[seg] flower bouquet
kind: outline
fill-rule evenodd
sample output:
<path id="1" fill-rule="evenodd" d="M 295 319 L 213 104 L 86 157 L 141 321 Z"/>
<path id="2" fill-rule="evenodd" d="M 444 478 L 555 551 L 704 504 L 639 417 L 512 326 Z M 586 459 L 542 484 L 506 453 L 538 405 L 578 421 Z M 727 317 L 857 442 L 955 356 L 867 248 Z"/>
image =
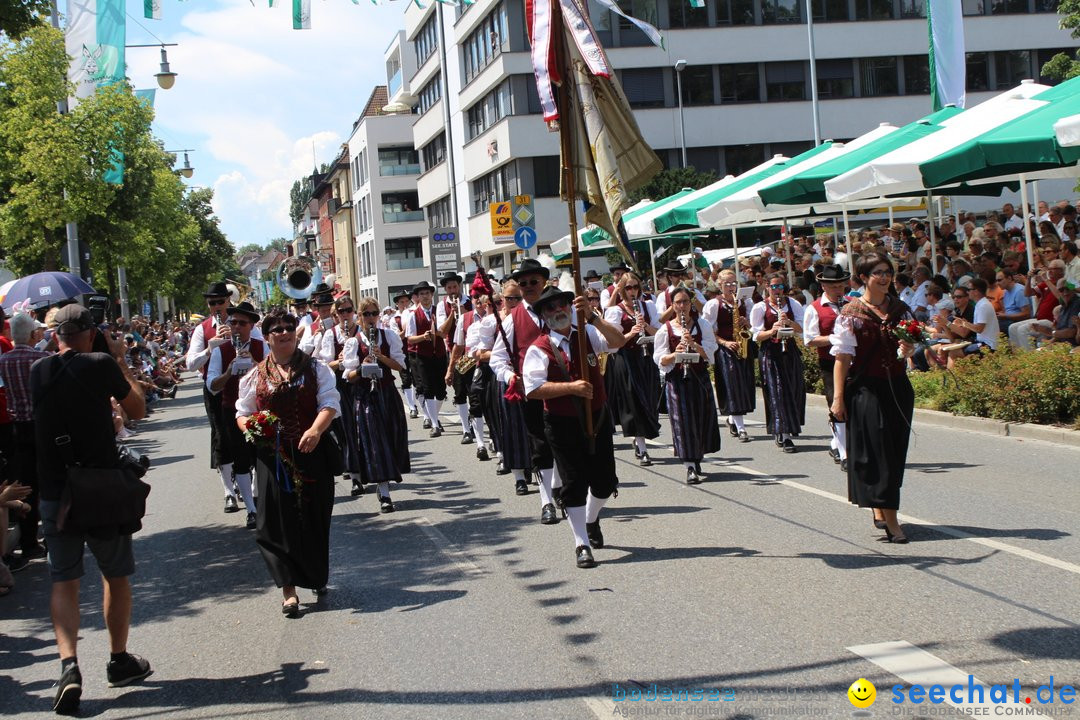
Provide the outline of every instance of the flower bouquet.
<path id="1" fill-rule="evenodd" d="M 922 322 L 914 319 L 899 322 L 891 328 L 891 334 L 900 342 L 908 343 L 914 345 L 927 342 L 932 339 L 930 333 Z M 900 360 L 904 358 L 903 349 L 898 349 L 897 354 L 897 359 Z"/>
<path id="2" fill-rule="evenodd" d="M 301 474 L 292 457 L 281 445 L 279 435 L 280 419 L 270 411 L 257 411 L 248 417 L 243 434 L 247 441 L 257 445 L 262 445 L 274 451 L 276 464 L 275 475 L 288 494 L 296 490 L 298 502 L 303 483 L 308 480 Z M 283 473 L 287 469 L 289 473 Z M 288 476 L 292 478 L 291 483 Z"/>
<path id="3" fill-rule="evenodd" d="M 279 418 L 268 411 L 257 411 L 247 418 L 243 435 L 248 442 L 257 443 L 260 441 L 273 441 L 276 437 Z"/>

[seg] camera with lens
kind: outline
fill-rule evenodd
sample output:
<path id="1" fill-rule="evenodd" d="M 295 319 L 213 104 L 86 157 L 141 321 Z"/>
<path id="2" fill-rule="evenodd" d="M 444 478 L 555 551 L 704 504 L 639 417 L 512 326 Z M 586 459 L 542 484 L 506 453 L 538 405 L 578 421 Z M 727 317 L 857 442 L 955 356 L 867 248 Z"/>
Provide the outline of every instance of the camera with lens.
<path id="1" fill-rule="evenodd" d="M 121 468 L 130 472 L 137 478 L 141 478 L 145 475 L 151 464 L 149 457 L 125 445 L 118 445 L 118 455 L 119 463 Z"/>

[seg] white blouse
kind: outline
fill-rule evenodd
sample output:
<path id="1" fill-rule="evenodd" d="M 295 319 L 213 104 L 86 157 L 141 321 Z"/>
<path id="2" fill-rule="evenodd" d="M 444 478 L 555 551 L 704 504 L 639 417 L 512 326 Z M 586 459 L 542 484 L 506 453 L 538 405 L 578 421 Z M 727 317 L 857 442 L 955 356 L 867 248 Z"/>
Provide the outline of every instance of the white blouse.
<path id="1" fill-rule="evenodd" d="M 340 415 L 340 395 L 337 390 L 334 373 L 321 361 L 313 359 L 318 383 L 317 396 L 317 412 L 328 408 L 334 411 L 335 417 Z M 236 417 L 247 416 L 257 411 L 256 396 L 258 368 L 257 366 L 241 378 L 239 388 L 239 395 L 236 405 Z"/>
<path id="2" fill-rule="evenodd" d="M 669 345 L 669 328 L 672 322 L 668 322 L 655 334 L 653 360 L 660 369 L 661 375 L 665 375 L 673 369 L 674 364 L 665 366 L 662 360 L 664 356 L 675 351 Z M 694 320 L 695 327 L 701 331 L 702 339 L 700 343 L 707 356 L 707 363 L 711 365 L 714 361 L 716 351 L 718 347 L 714 333 L 703 328 L 699 320 Z"/>
<path id="3" fill-rule="evenodd" d="M 358 369 L 363 359 L 359 358 L 361 345 L 357 336 L 347 339 L 344 345 L 342 365 L 347 372 Z M 405 366 L 405 358 L 401 339 L 396 332 L 389 332 L 380 329 L 378 342 L 380 346 L 384 338 L 389 349 L 389 357 L 403 367 Z"/>
<path id="4" fill-rule="evenodd" d="M 766 301 L 762 301 L 755 304 L 751 310 L 750 317 L 751 330 L 753 339 L 757 341 L 759 333 L 765 330 L 764 326 L 766 307 Z M 784 308 L 786 313 L 790 309 L 791 320 L 801 326 L 803 325 L 804 315 L 804 307 L 796 300 L 788 298 L 789 306 Z"/>

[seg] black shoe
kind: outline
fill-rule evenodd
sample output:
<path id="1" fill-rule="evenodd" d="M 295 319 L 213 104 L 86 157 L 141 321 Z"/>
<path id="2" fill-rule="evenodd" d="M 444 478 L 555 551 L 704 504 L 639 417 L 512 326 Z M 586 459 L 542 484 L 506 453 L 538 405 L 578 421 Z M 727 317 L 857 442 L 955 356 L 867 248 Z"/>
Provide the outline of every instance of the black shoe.
<path id="1" fill-rule="evenodd" d="M 477 449 L 476 456 L 479 461 L 489 461 L 490 457 L 487 448 L 481 445 Z"/>
<path id="2" fill-rule="evenodd" d="M 282 614 L 287 617 L 293 619 L 300 617 L 301 613 L 298 600 L 295 599 L 282 603 Z"/>
<path id="3" fill-rule="evenodd" d="M 636 443 L 635 443 L 633 447 L 634 447 L 634 451 L 635 459 L 641 460 L 640 459 L 644 453 L 643 452 L 638 450 Z"/>
<path id="4" fill-rule="evenodd" d="M 426 418 L 425 419 L 422 425 L 423 430 L 424 429 L 430 429 L 432 428 L 432 424 L 430 420 Z"/>
<path id="5" fill-rule="evenodd" d="M 784 439 L 782 447 L 783 452 L 789 454 L 797 452 L 797 448 L 794 445 L 791 439 Z"/>
<path id="6" fill-rule="evenodd" d="M 359 496 L 363 495 L 364 491 L 363 486 L 361 482 L 354 477 L 352 480 L 352 487 L 350 493 L 353 497 Z"/>
<path id="7" fill-rule="evenodd" d="M 504 461 L 500 461 L 496 469 L 496 475 L 505 475 L 511 473 L 511 469 L 507 467 Z"/>
<path id="8" fill-rule="evenodd" d="M 783 442 L 781 438 L 781 435 L 774 435 L 774 440 L 778 448 L 779 447 L 783 447 Z"/>
<path id="9" fill-rule="evenodd" d="M 73 664 L 63 672 L 58 681 L 53 703 L 53 709 L 57 714 L 68 715 L 73 714 L 78 711 L 82 688 L 82 678 L 78 665 Z"/>
<path id="10" fill-rule="evenodd" d="M 727 426 L 731 437 L 738 437 L 739 432 L 737 426 L 732 422 L 728 421 Z"/>
<path id="11" fill-rule="evenodd" d="M 647 451 L 642 453 L 639 459 L 639 465 L 642 467 L 647 467 L 652 465 L 652 461 Z"/>
<path id="12" fill-rule="evenodd" d="M 318 597 L 325 596 L 328 592 L 328 587 L 324 585 L 320 588 L 314 589 L 314 594 Z"/>
<path id="13" fill-rule="evenodd" d="M 110 660 L 107 665 L 108 687 L 122 687 L 142 680 L 153 673 L 149 662 L 140 656 L 125 652 L 125 657 L 120 660 Z"/>
<path id="14" fill-rule="evenodd" d="M 582 545 L 577 547 L 575 551 L 577 567 L 584 569 L 596 567 L 596 563 L 588 546 Z"/>
<path id="15" fill-rule="evenodd" d="M 231 513 L 238 512 L 239 510 L 237 499 L 235 496 L 230 495 L 225 497 L 224 508 L 224 513 Z"/>
<path id="16" fill-rule="evenodd" d="M 686 483 L 689 485 L 693 485 L 700 484 L 701 480 L 694 468 L 687 468 L 687 472 Z"/>
<path id="17" fill-rule="evenodd" d="M 875 518 L 873 520 L 873 524 L 875 528 L 883 530 L 887 528 L 887 524 L 886 521 Z"/>
<path id="18" fill-rule="evenodd" d="M 553 525 L 558 523 L 558 519 L 555 504 L 549 503 L 543 506 L 540 520 L 541 524 L 548 525 Z"/>
<path id="19" fill-rule="evenodd" d="M 599 520 L 592 523 L 586 523 L 586 531 L 588 539 L 592 548 L 601 549 L 604 547 L 604 539 L 601 530 Z"/>
<path id="20" fill-rule="evenodd" d="M 906 544 L 909 542 L 907 537 L 903 535 L 893 535 L 890 530 L 886 526 L 885 530 L 888 542 L 896 544 Z"/>
<path id="21" fill-rule="evenodd" d="M 434 427 L 429 434 L 429 437 L 436 438 L 440 437 L 443 433 L 443 429 L 441 424 Z"/>
<path id="22" fill-rule="evenodd" d="M 839 452 L 836 450 L 830 447 L 828 451 L 829 456 L 833 459 L 834 463 L 838 464 L 841 462 Z"/>
<path id="23" fill-rule="evenodd" d="M 257 518 L 256 513 L 252 512 L 248 512 L 246 519 L 246 529 L 256 529 Z"/>
<path id="24" fill-rule="evenodd" d="M 746 443 L 750 442 L 750 438 L 745 430 L 740 430 L 738 434 L 738 438 L 740 443 Z"/>
<path id="25" fill-rule="evenodd" d="M 4 557 L 3 561 L 11 573 L 16 573 L 25 569 L 28 565 L 30 561 L 29 558 L 23 555 L 15 556 L 14 554 L 10 554 Z"/>
<path id="26" fill-rule="evenodd" d="M 44 546 L 36 542 L 31 547 L 22 549 L 21 553 L 21 557 L 30 560 L 41 558 L 47 556 L 47 551 Z"/>
<path id="27" fill-rule="evenodd" d="M 389 513 L 394 512 L 395 508 L 390 498 L 386 496 L 379 496 L 380 510 L 381 513 Z"/>
<path id="28" fill-rule="evenodd" d="M 475 441 L 472 432 L 465 432 L 462 437 L 461 442 L 462 445 L 471 444 Z"/>
<path id="29" fill-rule="evenodd" d="M 524 496 L 529 494 L 529 487 L 527 482 L 523 479 L 516 481 L 515 486 L 515 491 L 516 495 L 520 496 Z"/>
<path id="30" fill-rule="evenodd" d="M 415 419 L 419 417 L 419 413 L 418 409 L 414 406 L 409 412 L 409 416 L 411 419 Z"/>
<path id="31" fill-rule="evenodd" d="M 840 468 L 841 472 L 846 473 L 847 473 L 848 469 L 847 459 L 844 459 L 840 461 Z"/>

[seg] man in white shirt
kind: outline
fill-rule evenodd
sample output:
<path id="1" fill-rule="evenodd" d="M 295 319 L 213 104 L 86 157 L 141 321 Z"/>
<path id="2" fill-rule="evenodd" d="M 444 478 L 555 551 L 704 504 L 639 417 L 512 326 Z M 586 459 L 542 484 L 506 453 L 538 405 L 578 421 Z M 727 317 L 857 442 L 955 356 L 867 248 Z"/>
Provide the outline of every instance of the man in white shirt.
<path id="1" fill-rule="evenodd" d="M 915 290 L 910 302 L 907 303 L 911 308 L 914 316 L 921 321 L 926 321 L 927 317 L 927 306 L 926 291 L 930 284 L 931 273 L 927 267 L 921 264 L 915 268 L 913 276 L 914 280 Z"/>
<path id="2" fill-rule="evenodd" d="M 969 322 L 958 317 L 955 322 L 961 327 L 975 333 L 975 340 L 963 349 L 950 351 L 950 368 L 954 360 L 964 355 L 981 355 L 985 349 L 991 352 L 996 350 L 998 342 L 999 326 L 997 315 L 992 303 L 985 295 L 988 288 L 987 282 L 981 278 L 974 278 L 971 282 L 969 292 L 971 300 L 975 301 L 973 322 Z"/>
<path id="3" fill-rule="evenodd" d="M 321 283 L 317 287 L 312 299 L 312 303 L 317 313 L 317 318 L 307 325 L 300 337 L 298 344 L 299 349 L 309 355 L 313 355 L 320 346 L 323 332 L 333 327 L 334 323 L 332 315 L 334 300 L 331 290 L 325 283 Z M 298 325 L 298 334 L 301 332 Z"/>
<path id="4" fill-rule="evenodd" d="M 1013 230 L 1022 232 L 1024 227 L 1024 222 L 1022 218 L 1016 214 L 1014 207 L 1011 203 L 1003 203 L 1002 214 L 1005 219 L 1004 226 L 1005 233 L 1008 233 Z"/>

